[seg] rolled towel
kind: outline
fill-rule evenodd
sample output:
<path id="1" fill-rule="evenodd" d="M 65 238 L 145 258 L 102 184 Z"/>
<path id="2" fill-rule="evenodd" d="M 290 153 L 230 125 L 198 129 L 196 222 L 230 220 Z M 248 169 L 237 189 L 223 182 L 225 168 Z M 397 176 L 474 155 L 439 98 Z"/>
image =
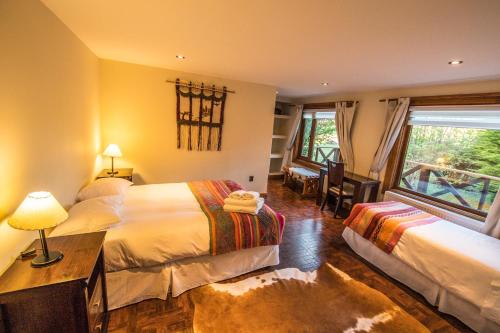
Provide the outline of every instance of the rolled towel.
<path id="1" fill-rule="evenodd" d="M 260 210 L 263 207 L 264 203 L 264 198 L 260 198 L 256 200 L 258 201 L 257 206 L 258 207 L 238 206 L 225 204 L 223 207 L 224 211 L 229 212 L 245 213 L 253 215 L 257 215 Z"/>
<path id="2" fill-rule="evenodd" d="M 229 198 L 234 199 L 247 200 L 258 199 L 260 196 L 259 192 L 251 191 L 237 190 L 239 191 L 235 191 L 229 194 Z"/>
<path id="3" fill-rule="evenodd" d="M 263 198 L 251 199 L 233 199 L 229 197 L 224 199 L 224 204 L 230 205 L 233 206 L 237 206 L 252 207 L 256 208 L 259 200 Z"/>

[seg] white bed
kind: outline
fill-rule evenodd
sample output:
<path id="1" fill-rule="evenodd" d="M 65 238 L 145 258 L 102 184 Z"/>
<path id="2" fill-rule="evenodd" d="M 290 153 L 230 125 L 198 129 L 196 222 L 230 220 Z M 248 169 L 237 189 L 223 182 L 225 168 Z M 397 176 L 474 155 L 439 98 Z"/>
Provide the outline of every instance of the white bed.
<path id="1" fill-rule="evenodd" d="M 349 245 L 356 253 L 388 274 L 423 295 L 429 303 L 438 306 L 440 311 L 454 315 L 476 331 L 483 332 L 500 332 L 500 241 L 491 237 L 444 220 L 440 220 L 434 223 L 407 229 L 390 255 L 386 253 L 348 227 L 344 229 L 343 237 Z"/>
<path id="2" fill-rule="evenodd" d="M 207 217 L 201 209 L 199 204 L 186 183 L 171 183 L 134 186 L 130 186 L 125 193 L 121 210 L 121 221 L 107 228 L 104 250 L 107 273 L 109 308 L 113 309 L 151 298 L 166 299 L 170 285 L 173 295 L 177 296 L 188 289 L 237 276 L 266 266 L 277 265 L 279 261 L 279 246 L 264 246 L 232 252 L 215 256 L 209 255 L 209 230 Z M 68 234 L 76 227 L 65 222 L 51 233 L 51 237 Z"/>

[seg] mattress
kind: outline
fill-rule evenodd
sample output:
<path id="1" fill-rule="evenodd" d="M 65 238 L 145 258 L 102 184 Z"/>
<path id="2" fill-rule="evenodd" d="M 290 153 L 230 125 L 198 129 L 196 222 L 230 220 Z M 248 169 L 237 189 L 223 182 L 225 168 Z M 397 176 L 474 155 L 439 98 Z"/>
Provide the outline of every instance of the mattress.
<path id="1" fill-rule="evenodd" d="M 500 296 L 495 294 L 495 290 L 500 283 L 500 240 L 493 238 L 445 220 L 441 220 L 431 224 L 407 229 L 394 249 L 392 255 L 419 272 L 435 281 L 445 288 L 477 306 L 482 309 L 488 302 L 494 302 L 493 298 L 497 299 L 499 308 L 500 306 Z M 500 308 L 498 320 L 500 325 Z"/>
<path id="2" fill-rule="evenodd" d="M 107 229 L 106 240 L 104 244 L 107 271 L 114 271 L 137 267 L 150 267 L 184 258 L 206 255 L 209 253 L 209 230 L 207 218 L 201 209 L 199 204 L 186 183 L 168 183 L 164 184 L 158 184 L 131 186 L 126 193 L 121 213 L 122 222 Z"/>
<path id="3" fill-rule="evenodd" d="M 465 300 L 459 295 L 452 292 L 408 265 L 393 255 L 389 255 L 349 228 L 345 228 L 342 235 L 344 239 L 353 250 L 359 255 L 395 279 L 403 283 L 412 289 L 423 295 L 430 304 L 437 306 L 440 311 L 446 313 L 453 315 L 478 332 L 489 333 L 493 333 L 500 332 L 500 324 L 496 323 L 498 316 L 492 313 L 485 316 L 484 308 L 480 308 L 472 303 Z"/>

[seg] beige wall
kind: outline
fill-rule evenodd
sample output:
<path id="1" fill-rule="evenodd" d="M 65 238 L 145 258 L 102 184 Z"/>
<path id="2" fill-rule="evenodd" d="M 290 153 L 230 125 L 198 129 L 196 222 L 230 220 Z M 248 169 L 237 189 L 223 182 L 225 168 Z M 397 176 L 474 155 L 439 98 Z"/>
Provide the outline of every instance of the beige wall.
<path id="1" fill-rule="evenodd" d="M 0 178 L 0 221 L 13 212 L 28 192 L 39 190 L 51 191 L 63 205 L 71 204 L 79 188 L 92 176 L 96 154 L 99 149 L 98 110 L 98 60 L 70 30 L 51 12 L 37 0 L 1 0 L 0 5 Z M 0 274 L 20 251 L 25 248 L 35 235 L 31 232 L 13 230 L 4 220 L 0 225 Z"/>
<path id="2" fill-rule="evenodd" d="M 358 93 L 329 96 L 321 96 L 298 99 L 294 102 L 303 103 L 320 102 L 342 100 L 356 100 L 360 101 L 357 111 L 352 136 L 355 159 L 355 172 L 360 174 L 367 175 L 385 127 L 386 123 L 386 115 L 385 104 L 378 101 L 379 99 L 399 97 L 404 97 L 434 95 L 496 92 L 500 91 L 500 80 L 492 81 L 475 82 L 429 86 Z M 384 173 L 383 171 L 380 178 L 383 179 Z"/>
<path id="3" fill-rule="evenodd" d="M 121 147 L 123 158 L 116 160 L 116 166 L 134 166 L 135 179 L 136 183 L 150 183 L 173 182 L 201 179 L 233 179 L 247 188 L 263 192 L 266 192 L 275 97 L 275 88 L 263 85 L 226 80 L 157 68 L 100 59 L 100 103 L 103 146 L 114 142 Z M 166 78 L 173 80 L 177 78 L 221 86 L 226 85 L 228 89 L 235 90 L 237 94 L 228 94 L 225 111 L 222 144 L 222 151 L 203 152 L 180 150 L 176 149 L 176 108 L 175 85 L 165 83 Z M 252 175 L 256 178 L 251 184 L 247 178 Z M 110 161 L 104 160 L 106 167 Z"/>

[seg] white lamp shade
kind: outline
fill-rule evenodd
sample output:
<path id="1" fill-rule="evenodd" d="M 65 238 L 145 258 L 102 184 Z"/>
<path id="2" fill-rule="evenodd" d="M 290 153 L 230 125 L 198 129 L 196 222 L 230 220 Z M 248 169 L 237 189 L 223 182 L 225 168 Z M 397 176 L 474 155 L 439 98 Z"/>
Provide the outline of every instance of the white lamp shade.
<path id="1" fill-rule="evenodd" d="M 68 214 L 65 210 L 53 196 L 50 192 L 31 192 L 24 200 L 14 213 L 8 220 L 8 224 L 13 228 L 25 230 L 39 230 L 54 227 L 64 221 L 68 218 Z"/>
<path id="2" fill-rule="evenodd" d="M 115 144 L 109 144 L 103 153 L 104 156 L 113 157 L 121 157 L 122 155 L 120 148 Z"/>

